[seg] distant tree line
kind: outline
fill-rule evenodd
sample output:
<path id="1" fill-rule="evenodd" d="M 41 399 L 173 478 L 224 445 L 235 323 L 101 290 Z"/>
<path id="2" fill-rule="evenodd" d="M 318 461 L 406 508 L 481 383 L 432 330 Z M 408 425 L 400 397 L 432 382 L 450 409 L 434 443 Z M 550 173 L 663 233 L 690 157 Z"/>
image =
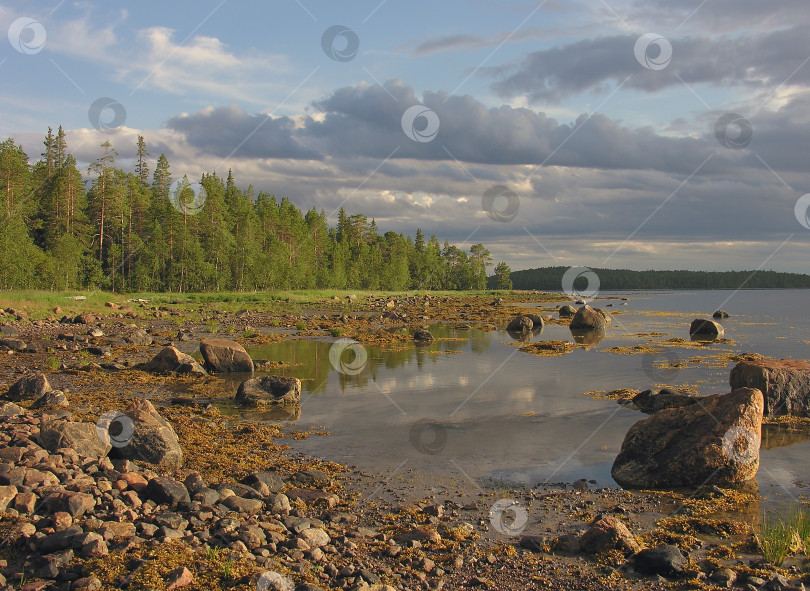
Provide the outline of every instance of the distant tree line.
<path id="1" fill-rule="evenodd" d="M 810 288 L 810 275 L 769 271 L 688 271 L 684 270 L 664 271 L 639 271 L 592 268 L 599 279 L 599 290 L 668 289 L 737 289 L 741 287 L 750 289 L 779 288 Z M 546 267 L 513 272 L 510 276 L 514 289 L 530 290 L 563 291 L 562 278 L 568 267 Z M 573 287 L 582 290 L 592 288 L 584 277 L 579 277 Z M 494 288 L 498 281 L 497 274 L 488 278 L 489 287 Z"/>
<path id="2" fill-rule="evenodd" d="M 65 134 L 61 127 L 55 133 L 49 128 L 40 160 L 31 166 L 28 155 L 10 138 L 0 144 L 0 289 L 67 289 L 98 288 L 122 292 L 320 289 L 485 289 L 492 258 L 484 244 L 473 244 L 468 252 L 417 230 L 415 238 L 391 231 L 380 233 L 374 219 L 340 210 L 336 227 L 329 227 L 325 213 L 312 208 L 304 214 L 288 198 L 238 187 L 230 171 L 224 179 L 215 172 L 203 174 L 198 184 L 186 178 L 172 180 L 169 161 L 163 153 L 153 163 L 143 137 L 138 137 L 137 156 L 132 171 L 115 167 L 117 152 L 109 141 L 101 145 L 99 156 L 89 167 L 86 181 L 67 147 Z"/>

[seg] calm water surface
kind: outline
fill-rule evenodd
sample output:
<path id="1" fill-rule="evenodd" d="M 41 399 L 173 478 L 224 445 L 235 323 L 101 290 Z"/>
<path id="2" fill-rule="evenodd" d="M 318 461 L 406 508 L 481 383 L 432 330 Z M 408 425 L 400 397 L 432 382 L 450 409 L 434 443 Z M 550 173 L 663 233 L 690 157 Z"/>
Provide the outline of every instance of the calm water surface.
<path id="1" fill-rule="evenodd" d="M 639 333 L 661 332 L 665 338 L 688 337 L 689 322 L 722 307 L 732 315 L 721 322 L 732 345 L 714 344 L 707 350 L 665 349 L 683 360 L 715 351 L 754 352 L 779 358 L 810 359 L 810 317 L 798 313 L 810 300 L 810 290 L 752 290 L 736 292 L 724 291 L 603 293 L 595 304 L 617 313 L 602 342 L 560 357 L 544 358 L 520 352 L 505 331 L 462 330 L 452 326 L 434 326 L 430 329 L 439 340 L 423 351 L 408 345 L 405 350 L 390 352 L 367 346 L 368 361 L 357 376 L 336 372 L 329 360 L 330 343 L 310 340 L 288 341 L 249 351 L 254 358 L 288 362 L 292 367 L 279 373 L 303 379 L 301 414 L 296 427 L 323 426 L 332 434 L 328 437 L 313 436 L 293 445 L 310 454 L 365 468 L 402 471 L 411 469 L 430 474 L 457 474 L 477 482 L 493 479 L 519 484 L 571 482 L 580 478 L 596 480 L 598 486 L 616 486 L 609 471 L 629 426 L 647 416 L 613 402 L 584 395 L 587 391 L 623 388 L 646 389 L 663 384 L 696 386 L 700 394 L 727 393 L 730 367 L 708 368 L 704 365 L 678 370 L 652 372 L 643 355 L 622 355 L 606 352 L 608 348 L 648 342 Z M 764 432 L 759 475 L 760 492 L 773 502 L 810 492 L 810 435 L 769 428 Z M 567 327 L 549 325 L 532 340 L 573 340 Z"/>

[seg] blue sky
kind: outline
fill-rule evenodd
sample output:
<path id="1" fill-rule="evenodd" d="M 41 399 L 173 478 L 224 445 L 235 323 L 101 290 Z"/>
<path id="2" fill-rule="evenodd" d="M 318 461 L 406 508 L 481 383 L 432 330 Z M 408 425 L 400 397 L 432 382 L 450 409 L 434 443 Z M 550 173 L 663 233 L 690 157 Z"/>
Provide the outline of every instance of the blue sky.
<path id="1" fill-rule="evenodd" d="M 807 156 L 810 151 L 810 40 L 805 33 L 810 11 L 804 0 L 784 0 L 766 5 L 756 0 L 686 0 L 682 2 L 623 0 L 521 2 L 453 1 L 440 3 L 384 1 L 340 3 L 309 0 L 253 3 L 222 0 L 211 2 L 141 2 L 134 6 L 86 2 L 21 2 L 0 4 L 0 28 L 10 33 L 0 52 L 0 137 L 15 137 L 36 161 L 47 126 L 64 125 L 70 148 L 83 166 L 98 155 L 98 145 L 109 138 L 120 153 L 120 165 L 130 166 L 137 135 L 143 134 L 154 158 L 165 151 L 176 177 L 232 169 L 239 185 L 289 196 L 302 208 L 316 207 L 331 215 L 341 206 L 376 218 L 379 227 L 414 234 L 417 227 L 458 243 L 482 242 L 515 269 L 552 265 L 635 268 L 744 269 L 766 268 L 809 273 L 810 232 L 793 211 L 798 198 L 810 190 Z M 437 133 L 424 142 L 409 138 L 400 118 L 409 107 L 421 104 L 436 115 Z M 356 54 L 336 61 L 322 49 L 324 33 L 339 24 L 360 42 Z M 94 124 L 87 114 L 95 100 L 113 103 Z M 482 196 L 494 186 L 505 187 L 489 213 Z M 660 47 L 672 49 L 671 59 L 655 65 Z M 640 36 L 656 41 L 636 56 Z M 345 49 L 345 35 L 332 46 L 338 54 Z M 514 216 L 501 215 L 509 203 L 518 206 Z"/>

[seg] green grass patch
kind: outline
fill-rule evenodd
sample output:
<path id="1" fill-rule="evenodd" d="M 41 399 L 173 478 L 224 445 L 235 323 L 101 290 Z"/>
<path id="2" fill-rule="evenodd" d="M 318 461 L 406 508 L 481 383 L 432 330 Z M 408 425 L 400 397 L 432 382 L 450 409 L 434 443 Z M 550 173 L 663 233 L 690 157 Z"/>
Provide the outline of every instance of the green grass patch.
<path id="1" fill-rule="evenodd" d="M 757 544 L 765 559 L 776 566 L 781 566 L 789 556 L 800 550 L 806 553 L 810 550 L 810 515 L 804 507 L 798 506 L 790 510 L 786 516 L 780 516 L 772 514 L 763 514 L 759 533 L 755 534 Z"/>

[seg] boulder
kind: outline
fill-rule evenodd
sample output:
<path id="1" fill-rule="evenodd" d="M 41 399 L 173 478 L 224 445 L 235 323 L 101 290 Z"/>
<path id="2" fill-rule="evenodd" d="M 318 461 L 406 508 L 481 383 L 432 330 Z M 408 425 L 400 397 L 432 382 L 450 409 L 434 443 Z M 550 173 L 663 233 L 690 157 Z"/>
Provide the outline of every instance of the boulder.
<path id="1" fill-rule="evenodd" d="M 704 319 L 695 319 L 690 325 L 689 332 L 690 336 L 706 337 L 718 339 L 724 337 L 724 328 L 718 323 L 712 320 Z"/>
<path id="2" fill-rule="evenodd" d="M 24 413 L 24 409 L 16 404 L 9 402 L 0 402 L 0 416 L 19 416 Z"/>
<path id="3" fill-rule="evenodd" d="M 101 440 L 98 435 L 96 425 L 92 423 L 78 422 L 63 420 L 44 421 L 40 429 L 39 444 L 44 448 L 53 453 L 60 448 L 69 448 L 73 450 L 80 456 L 91 458 L 100 458 L 106 456 L 112 446 Z"/>
<path id="4" fill-rule="evenodd" d="M 528 315 L 520 315 L 511 320 L 505 329 L 510 332 L 528 332 L 532 331 L 534 324 L 533 320 Z M 541 327 L 542 325 L 542 319 L 541 321 Z"/>
<path id="5" fill-rule="evenodd" d="M 146 497 L 158 504 L 165 504 L 171 507 L 175 507 L 182 504 L 187 505 L 190 503 L 190 496 L 188 491 L 183 484 L 171 478 L 165 477 L 157 477 L 149 480 L 145 492 Z"/>
<path id="6" fill-rule="evenodd" d="M 716 311 L 712 314 L 713 318 L 729 318 L 729 313 L 724 310 L 721 309 Z"/>
<path id="7" fill-rule="evenodd" d="M 613 517 L 602 517 L 593 523 L 589 529 L 579 539 L 580 552 L 597 555 L 612 550 L 617 550 L 628 556 L 635 554 L 641 549 L 638 543 L 623 522 Z"/>
<path id="8" fill-rule="evenodd" d="M 650 575 L 658 575 L 670 578 L 676 578 L 682 575 L 684 567 L 687 562 L 686 558 L 677 546 L 667 544 L 650 549 L 645 549 L 638 553 L 634 558 L 634 566 L 637 571 L 643 574 Z"/>
<path id="9" fill-rule="evenodd" d="M 0 340 L 0 350 L 7 350 L 19 352 L 25 350 L 27 346 L 25 342 L 20 339 L 16 338 L 5 338 Z"/>
<path id="10" fill-rule="evenodd" d="M 45 393 L 32 404 L 32 408 L 53 407 L 66 407 L 70 405 L 66 396 L 62 391 L 56 390 L 52 390 Z"/>
<path id="11" fill-rule="evenodd" d="M 208 339 L 200 342 L 200 351 L 204 359 L 204 367 L 210 372 L 239 372 L 252 373 L 254 370 L 254 362 L 241 344 L 225 339 Z"/>
<path id="12" fill-rule="evenodd" d="M 182 466 L 183 460 L 183 453 L 177 436 L 171 424 L 162 417 L 148 400 L 139 400 L 132 403 L 123 414 L 131 421 L 129 428 L 130 433 L 127 438 L 115 444 L 116 449 L 114 454 L 120 458 L 146 461 L 153 464 L 160 464 L 178 468 Z M 128 426 L 122 422 L 122 426 L 125 431 Z"/>
<path id="13" fill-rule="evenodd" d="M 73 322 L 76 324 L 82 324 L 86 325 L 95 323 L 97 320 L 95 316 L 89 313 L 85 313 L 75 317 Z"/>
<path id="14" fill-rule="evenodd" d="M 544 321 L 542 317 L 536 314 L 526 314 L 527 317 L 532 321 L 533 325 L 532 330 L 536 331 L 542 329 L 544 326 Z"/>
<path id="15" fill-rule="evenodd" d="M 165 348 L 150 361 L 141 367 L 145 370 L 154 373 L 167 373 L 188 374 L 196 376 L 204 376 L 208 375 L 199 363 L 192 357 L 171 346 Z"/>
<path id="16" fill-rule="evenodd" d="M 764 401 L 762 393 L 758 389 L 740 388 L 729 393 L 700 397 L 699 403 L 677 408 L 662 410 L 633 425 L 628 431 L 612 467 L 611 474 L 615 481 L 624 488 L 667 488 L 700 486 L 706 484 L 734 485 L 754 479 L 758 469 Z"/>
<path id="17" fill-rule="evenodd" d="M 6 395 L 7 400 L 16 401 L 35 399 L 42 397 L 45 393 L 50 392 L 52 388 L 46 376 L 42 373 L 37 372 L 27 375 L 13 384 L 9 389 Z"/>
<path id="18" fill-rule="evenodd" d="M 793 360 L 761 360 L 748 360 L 737 363 L 730 373 L 730 384 L 732 388 L 756 388 L 763 392 L 765 400 L 765 415 L 785 415 L 810 413 L 810 363 Z"/>
<path id="19" fill-rule="evenodd" d="M 631 399 L 632 404 L 644 413 L 651 414 L 667 408 L 677 408 L 687 406 L 696 402 L 698 397 L 665 388 L 654 394 L 651 390 L 646 390 L 638 394 Z"/>
<path id="20" fill-rule="evenodd" d="M 607 317 L 605 313 L 588 305 L 584 305 L 578 309 L 571 321 L 569 327 L 570 329 L 605 330 L 607 323 Z"/>
<path id="21" fill-rule="evenodd" d="M 241 404 L 247 404 L 255 406 L 269 404 L 278 405 L 296 405 L 300 403 L 301 383 L 299 379 L 290 377 L 270 376 L 252 378 L 241 383 L 237 390 L 235 401 Z"/>
<path id="22" fill-rule="evenodd" d="M 577 313 L 577 309 L 570 305 L 564 305 L 560 307 L 558 313 L 560 318 L 568 318 L 572 317 Z"/>
<path id="23" fill-rule="evenodd" d="M 427 344 L 432 343 L 435 339 L 429 331 L 425 329 L 418 329 L 414 334 L 414 341 L 419 344 Z"/>

